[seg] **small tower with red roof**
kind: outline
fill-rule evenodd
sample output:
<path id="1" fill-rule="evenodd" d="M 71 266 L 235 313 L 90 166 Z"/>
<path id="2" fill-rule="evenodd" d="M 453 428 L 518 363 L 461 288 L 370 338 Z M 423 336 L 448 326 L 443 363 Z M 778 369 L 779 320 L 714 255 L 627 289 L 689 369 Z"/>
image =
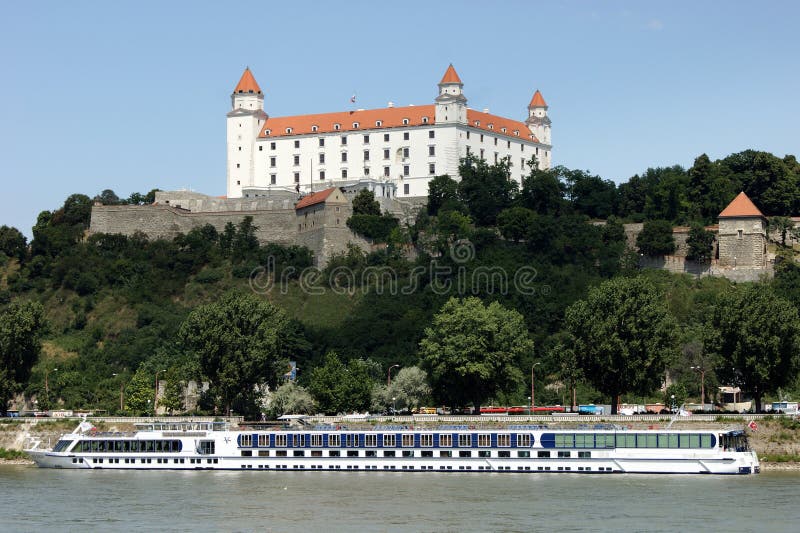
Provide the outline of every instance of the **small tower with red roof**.
<path id="1" fill-rule="evenodd" d="M 767 219 L 743 191 L 719 214 L 719 231 L 718 235 L 719 247 L 719 265 L 724 266 L 751 269 L 761 269 L 766 267 L 767 261 Z"/>
<path id="2" fill-rule="evenodd" d="M 255 172 L 254 157 L 256 148 L 255 144 L 261 129 L 268 117 L 264 110 L 264 95 L 248 66 L 243 73 L 231 96 L 232 109 L 227 115 L 227 197 L 242 197 L 242 188 L 255 185 Z"/>
<path id="3" fill-rule="evenodd" d="M 537 138 L 541 142 L 547 145 L 551 145 L 550 130 L 551 132 L 551 121 L 547 115 L 548 107 L 540 91 L 536 90 L 532 98 L 528 107 L 528 116 L 526 123 L 531 131 Z"/>
<path id="4" fill-rule="evenodd" d="M 448 124 L 459 123 L 466 124 L 467 120 L 467 100 L 463 93 L 463 84 L 451 63 L 438 85 L 439 89 L 439 94 L 435 100 L 435 123 L 440 124 L 450 123 Z"/>

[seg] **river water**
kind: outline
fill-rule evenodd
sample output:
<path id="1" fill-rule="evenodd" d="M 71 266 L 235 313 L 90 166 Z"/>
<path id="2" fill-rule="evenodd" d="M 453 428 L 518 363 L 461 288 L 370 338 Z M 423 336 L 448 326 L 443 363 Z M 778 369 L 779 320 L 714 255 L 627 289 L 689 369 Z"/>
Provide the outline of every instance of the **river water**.
<path id="1" fill-rule="evenodd" d="M 797 531 L 800 509 L 797 490 L 800 473 L 775 472 L 752 476 L 656 476 L 644 475 L 367 473 L 266 472 L 72 471 L 38 469 L 31 466 L 0 466 L 0 531 L 274 531 L 332 532 L 391 531 L 709 531 L 713 532 L 746 531 Z"/>

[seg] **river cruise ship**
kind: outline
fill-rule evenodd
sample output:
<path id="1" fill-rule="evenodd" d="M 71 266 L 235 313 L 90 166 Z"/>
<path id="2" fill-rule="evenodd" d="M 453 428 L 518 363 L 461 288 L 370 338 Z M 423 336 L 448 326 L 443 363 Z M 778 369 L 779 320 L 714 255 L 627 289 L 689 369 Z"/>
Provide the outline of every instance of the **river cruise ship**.
<path id="1" fill-rule="evenodd" d="M 682 430 L 660 429 L 637 430 L 607 425 L 571 429 L 532 425 L 510 425 L 500 428 L 488 428 L 463 425 L 443 425 L 424 427 L 393 425 L 353 427 L 321 425 L 292 428 L 240 427 L 234 430 L 222 422 L 153 422 L 139 425 L 135 433 L 97 432 L 85 421 L 74 432 L 62 436 L 51 450 L 41 449 L 37 443 L 27 451 L 39 467 L 86 469 L 140 469 L 278 471 L 502 473 L 567 473 L 590 474 L 634 473 L 692 474 L 752 474 L 760 472 L 758 458 L 749 446 L 746 433 L 741 430 Z"/>

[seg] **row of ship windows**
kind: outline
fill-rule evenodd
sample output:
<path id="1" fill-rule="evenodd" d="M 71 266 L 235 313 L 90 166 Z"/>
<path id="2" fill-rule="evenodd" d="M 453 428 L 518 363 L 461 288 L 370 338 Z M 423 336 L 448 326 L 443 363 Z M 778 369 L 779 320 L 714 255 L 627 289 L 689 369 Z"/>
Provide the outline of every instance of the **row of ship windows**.
<path id="1" fill-rule="evenodd" d="M 305 447 L 307 442 L 310 447 L 379 447 L 391 448 L 399 445 L 403 447 L 453 447 L 455 441 L 458 447 L 521 447 L 528 448 L 533 445 L 534 440 L 531 434 L 456 434 L 454 439 L 454 434 L 439 434 L 435 440 L 435 434 L 401 434 L 399 439 L 397 434 L 307 434 L 298 433 L 293 435 L 281 434 L 243 434 L 238 436 L 238 445 L 243 448 L 254 447 Z"/>
<path id="2" fill-rule="evenodd" d="M 385 450 L 381 451 L 375 450 L 345 450 L 343 455 L 342 450 L 327 450 L 327 455 L 323 454 L 323 450 L 292 450 L 291 456 L 288 450 L 241 450 L 241 457 L 333 457 L 372 458 L 379 457 L 392 458 L 396 457 L 411 458 L 417 457 L 426 458 L 432 458 L 436 456 L 442 458 L 470 458 L 474 457 L 485 458 L 512 458 L 511 450 L 478 450 L 473 456 L 473 451 L 467 450 L 441 450 L 436 453 L 432 450 Z M 551 452 L 547 451 L 538 451 L 536 457 L 541 458 L 573 458 L 572 452 L 566 451 Z M 516 451 L 515 458 L 530 458 L 532 452 L 527 450 Z M 581 458 L 591 458 L 591 451 L 578 451 L 576 457 Z M 558 453 L 552 456 L 551 453 Z"/>
<path id="3" fill-rule="evenodd" d="M 91 459 L 93 464 L 104 464 L 104 462 L 110 464 L 120 464 L 120 458 L 98 458 L 96 457 Z M 170 464 L 170 459 L 166 458 L 155 458 L 155 464 Z M 139 458 L 139 464 L 153 464 L 153 458 Z M 123 464 L 136 464 L 137 458 L 123 458 Z M 186 459 L 182 458 L 172 458 L 172 464 L 185 464 Z M 203 459 L 189 458 L 189 464 L 203 464 Z M 210 458 L 205 460 L 207 464 L 218 464 L 219 459 L 215 458 Z M 83 458 L 73 458 L 71 463 L 76 464 L 85 462 Z"/>
<path id="4" fill-rule="evenodd" d="M 714 436 L 710 434 L 646 433 L 632 433 L 604 434 L 580 433 L 561 433 L 557 434 L 547 433 L 541 435 L 541 445 L 545 448 L 679 448 L 687 449 L 692 448 L 713 448 L 716 444 Z"/>
<path id="5" fill-rule="evenodd" d="M 452 465 L 443 465 L 437 468 L 429 465 L 420 465 L 418 470 L 428 470 L 451 471 L 455 469 Z M 383 470 L 414 470 L 418 467 L 414 465 L 384 465 Z M 378 465 L 346 465 L 346 470 L 378 470 Z M 555 470 L 549 466 L 537 466 L 536 471 L 572 471 L 572 467 L 566 466 L 558 466 Z M 476 466 L 478 471 L 484 470 L 511 471 L 513 467 L 507 466 L 499 466 L 495 468 L 488 466 Z M 532 467 L 528 466 L 517 466 L 516 471 L 533 471 Z M 457 470 L 471 470 L 474 468 L 470 465 L 458 465 Z M 587 467 L 578 466 L 575 471 L 592 471 L 592 467 L 586 466 Z M 341 465 L 328 465 L 328 470 L 341 470 Z M 253 469 L 253 464 L 241 464 L 240 469 Z M 323 465 L 310 465 L 310 469 L 315 470 L 324 469 Z M 596 470 L 611 472 L 614 470 L 610 467 L 600 467 Z M 288 469 L 288 465 L 274 465 L 276 470 Z M 258 464 L 256 469 L 270 469 L 270 465 L 262 465 Z M 305 465 L 292 465 L 292 469 L 306 469 Z"/>
<path id="6" fill-rule="evenodd" d="M 179 440 L 83 440 L 77 444 L 73 452 L 95 453 L 106 452 L 131 453 L 143 453 L 178 452 L 182 451 L 182 442 Z"/>

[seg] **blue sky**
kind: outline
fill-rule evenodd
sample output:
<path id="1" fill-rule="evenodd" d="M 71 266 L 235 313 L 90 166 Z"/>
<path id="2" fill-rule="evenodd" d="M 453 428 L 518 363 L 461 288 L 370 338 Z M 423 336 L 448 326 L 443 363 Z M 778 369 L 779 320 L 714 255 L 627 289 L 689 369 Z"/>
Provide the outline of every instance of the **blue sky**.
<path id="1" fill-rule="evenodd" d="M 225 115 L 230 105 L 229 96 L 245 66 L 249 65 L 265 93 L 266 112 L 273 116 L 345 110 L 355 90 L 359 108 L 431 103 L 448 63 L 455 64 L 471 107 L 522 120 L 533 91 L 540 88 L 551 109 L 554 163 L 588 170 L 620 183 L 652 166 L 689 165 L 703 151 L 715 159 L 748 148 L 797 154 L 800 88 L 800 40 L 796 33 L 800 2 L 673 1 L 555 2 L 513 1 L 452 2 L 296 1 L 288 2 L 2 2 L 0 12 L 0 167 L 4 192 L 0 197 L 0 224 L 14 225 L 28 234 L 40 210 L 58 208 L 69 193 L 80 192 L 92 196 L 109 187 L 123 197 L 136 190 L 188 188 L 211 194 L 225 194 Z"/>

